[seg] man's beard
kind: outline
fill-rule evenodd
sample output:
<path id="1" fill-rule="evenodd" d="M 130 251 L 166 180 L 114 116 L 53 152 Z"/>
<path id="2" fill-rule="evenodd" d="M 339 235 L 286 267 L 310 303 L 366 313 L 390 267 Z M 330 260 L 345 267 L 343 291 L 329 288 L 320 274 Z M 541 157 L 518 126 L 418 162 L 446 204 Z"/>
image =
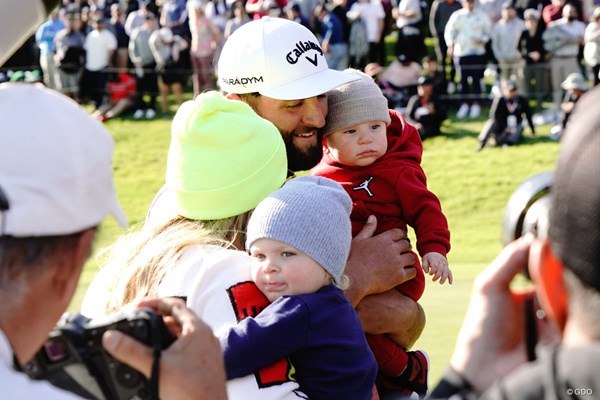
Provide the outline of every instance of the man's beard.
<path id="1" fill-rule="evenodd" d="M 321 136 L 319 133 L 316 145 L 306 149 L 301 149 L 295 146 L 293 133 L 287 132 L 282 135 L 286 148 L 288 163 L 288 169 L 295 172 L 300 171 L 309 170 L 317 165 L 321 159 L 323 154 L 323 151 L 321 143 Z"/>

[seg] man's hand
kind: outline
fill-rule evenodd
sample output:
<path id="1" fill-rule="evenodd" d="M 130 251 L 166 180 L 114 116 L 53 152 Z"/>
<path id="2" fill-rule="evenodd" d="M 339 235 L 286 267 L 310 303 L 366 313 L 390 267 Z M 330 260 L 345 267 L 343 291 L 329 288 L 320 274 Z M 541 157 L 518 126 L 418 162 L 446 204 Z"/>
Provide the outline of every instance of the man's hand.
<path id="1" fill-rule="evenodd" d="M 533 51 L 533 52 L 528 53 L 529 57 L 534 61 L 536 62 L 540 60 L 541 58 L 541 53 L 537 51 Z"/>
<path id="2" fill-rule="evenodd" d="M 159 397 L 166 399 L 226 399 L 225 378 L 223 359 L 219 343 L 208 326 L 199 320 L 185 305 L 182 300 L 172 299 L 150 299 L 140 302 L 139 307 L 150 307 L 161 315 L 166 316 L 165 321 L 170 331 L 178 338 L 170 347 L 162 352 L 160 363 Z M 153 353 L 151 348 L 142 344 L 126 334 L 114 330 L 105 332 L 103 339 L 103 347 L 118 360 L 129 365 L 150 378 L 153 359 Z"/>
<path id="3" fill-rule="evenodd" d="M 406 233 L 398 229 L 392 229 L 373 237 L 377 224 L 375 216 L 370 216 L 367 222 L 359 234 L 352 240 L 350 255 L 347 263 L 345 273 L 350 277 L 350 287 L 346 291 L 346 295 L 354 307 L 366 296 L 385 292 L 403 282 L 413 279 L 416 275 L 414 254 L 410 253 L 411 246 L 406 237 Z"/>
<path id="4" fill-rule="evenodd" d="M 570 113 L 573 111 L 575 104 L 575 102 L 565 102 L 567 103 L 562 103 L 561 106 L 562 111 L 566 113 Z"/>
<path id="5" fill-rule="evenodd" d="M 458 337 L 451 364 L 454 369 L 465 377 L 477 391 L 483 392 L 497 379 L 503 377 L 527 361 L 525 338 L 525 300 L 535 295 L 533 289 L 518 292 L 510 290 L 510 284 L 514 277 L 527 266 L 529 251 L 533 238 L 532 234 L 510 243 L 476 279 L 468 310 Z"/>
<path id="6" fill-rule="evenodd" d="M 414 267 L 415 259 L 405 232 L 396 228 L 374 236 L 377 223 L 375 216 L 371 216 L 361 231 L 352 241 L 350 256 L 347 263 L 346 272 L 350 279 L 350 287 L 346 291 L 346 295 L 357 311 L 365 332 L 374 334 L 387 333 L 399 344 L 407 348 L 411 347 L 421 334 L 425 323 L 425 316 L 422 308 L 412 299 L 396 291 L 394 287 L 416 277 L 416 271 Z"/>

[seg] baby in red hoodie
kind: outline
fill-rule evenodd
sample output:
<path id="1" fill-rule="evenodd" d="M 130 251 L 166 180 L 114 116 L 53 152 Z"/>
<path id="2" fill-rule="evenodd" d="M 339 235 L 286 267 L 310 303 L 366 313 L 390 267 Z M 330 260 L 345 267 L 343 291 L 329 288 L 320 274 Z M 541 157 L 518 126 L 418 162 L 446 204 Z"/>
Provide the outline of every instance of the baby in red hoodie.
<path id="1" fill-rule="evenodd" d="M 414 229 L 417 239 L 416 247 L 422 258 L 422 269 L 415 254 L 415 264 L 417 274 L 415 278 L 396 287 L 398 291 L 417 301 L 424 291 L 425 282 L 423 270 L 433 276 L 433 281 L 452 283 L 453 279 L 446 256 L 450 248 L 450 232 L 438 198 L 427 189 L 425 173 L 421 167 L 422 145 L 417 129 L 406 122 L 400 113 L 388 109 L 387 100 L 371 77 L 356 70 L 348 69 L 346 73 L 359 75 L 361 79 L 349 83 L 328 92 L 328 117 L 323 132 L 324 157 L 312 171 L 314 175 L 323 176 L 339 182 L 353 199 L 353 208 L 351 216 L 353 236 L 360 232 L 370 214 L 377 217 L 377 234 L 396 227 L 405 230 L 410 226 Z M 427 391 L 428 358 L 423 351 L 406 351 L 385 335 L 366 335 L 379 366 L 380 389 L 393 388 L 424 395 Z"/>

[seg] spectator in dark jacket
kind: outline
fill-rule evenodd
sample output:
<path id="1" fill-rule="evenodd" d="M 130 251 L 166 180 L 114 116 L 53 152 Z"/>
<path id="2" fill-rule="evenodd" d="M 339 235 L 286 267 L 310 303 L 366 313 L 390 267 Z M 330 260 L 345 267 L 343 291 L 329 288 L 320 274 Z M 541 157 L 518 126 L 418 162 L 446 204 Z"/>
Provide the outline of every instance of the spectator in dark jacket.
<path id="1" fill-rule="evenodd" d="M 430 56 L 425 56 L 422 61 L 423 73 L 433 81 L 433 94 L 443 99 L 448 95 L 447 87 L 448 83 L 444 69 L 439 67 L 438 61 L 434 58 Z"/>
<path id="2" fill-rule="evenodd" d="M 522 89 L 528 98 L 535 98 L 536 102 L 536 111 L 541 110 L 543 97 L 546 92 L 546 53 L 542 36 L 543 29 L 540 23 L 540 12 L 534 9 L 527 9 L 524 13 L 525 25 L 526 29 L 521 34 L 518 44 L 518 49 L 524 62 L 521 66 L 519 76 L 523 83 Z"/>
<path id="3" fill-rule="evenodd" d="M 81 16 L 77 13 L 69 13 L 65 15 L 66 23 L 66 27 L 57 33 L 54 43 L 56 49 L 55 60 L 58 72 L 57 89 L 64 94 L 78 101 L 79 101 L 80 80 L 83 68 L 85 64 L 85 52 L 84 47 L 85 37 L 81 30 Z"/>
<path id="4" fill-rule="evenodd" d="M 115 36 L 117 40 L 117 48 L 114 56 L 115 58 L 113 63 L 119 70 L 119 72 L 123 72 L 127 69 L 129 60 L 128 55 L 128 51 L 129 37 L 125 29 L 125 16 L 119 3 L 115 3 L 110 6 L 110 22 L 107 26 L 107 29 L 111 31 Z"/>
<path id="5" fill-rule="evenodd" d="M 440 128 L 443 122 L 447 117 L 447 111 L 444 104 L 434 92 L 434 82 L 429 76 L 421 76 L 418 81 L 418 94 L 411 97 L 408 102 L 407 108 L 405 113 L 406 119 L 416 127 L 422 140 L 426 138 L 439 135 L 441 133 Z"/>
<path id="6" fill-rule="evenodd" d="M 479 136 L 480 143 L 479 150 L 486 146 L 489 139 L 493 136 L 495 146 L 512 145 L 516 144 L 522 139 L 523 129 L 523 114 L 527 118 L 532 134 L 535 135 L 535 128 L 532 119 L 532 113 L 527 98 L 518 94 L 517 86 L 514 81 L 504 82 L 503 95 L 495 98 L 490 109 L 490 116 Z"/>
<path id="7" fill-rule="evenodd" d="M 348 64 L 348 44 L 345 37 L 344 26 L 337 16 L 329 11 L 326 5 L 318 5 L 315 11 L 315 16 L 317 21 L 320 25 L 322 34 L 321 39 L 321 43 L 329 68 L 339 70 L 343 70 L 347 68 Z"/>
<path id="8" fill-rule="evenodd" d="M 445 71 L 447 63 L 450 67 L 450 73 L 448 77 L 451 86 L 450 91 L 455 92 L 454 82 L 456 75 L 456 70 L 451 58 L 448 58 L 447 53 L 447 45 L 444 36 L 445 27 L 452 13 L 462 8 L 461 2 L 454 0 L 435 0 L 432 5 L 429 16 L 429 26 L 431 33 L 435 40 L 435 49 L 437 58 L 444 71 Z"/>

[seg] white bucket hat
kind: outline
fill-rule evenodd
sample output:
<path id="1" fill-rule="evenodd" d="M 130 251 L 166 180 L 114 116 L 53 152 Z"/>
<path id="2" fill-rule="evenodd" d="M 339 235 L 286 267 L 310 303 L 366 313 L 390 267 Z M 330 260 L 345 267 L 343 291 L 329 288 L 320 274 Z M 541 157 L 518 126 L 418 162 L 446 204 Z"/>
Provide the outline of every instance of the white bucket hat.
<path id="1" fill-rule="evenodd" d="M 262 19 L 249 22 L 234 32 L 225 43 L 218 62 L 218 84 L 224 92 L 238 94 L 258 92 L 262 95 L 281 100 L 292 100 L 310 98 L 324 93 L 342 84 L 355 80 L 357 78 L 329 68 L 319 42 L 312 32 L 300 24 L 281 18 L 262 17 Z"/>
<path id="2" fill-rule="evenodd" d="M 165 42 L 169 43 L 173 41 L 173 37 L 174 37 L 173 33 L 170 28 L 164 27 L 159 30 L 159 35 L 161 39 Z"/>
<path id="3" fill-rule="evenodd" d="M 59 93 L 37 84 L 15 83 L 2 83 L 0 87 L 0 119 L 2 126 L 0 133 L 0 189 L 4 194 L 6 203 L 0 213 L 0 236 L 7 235 L 18 237 L 57 236 L 75 233 L 98 225 L 109 213 L 123 226 L 127 225 L 126 217 L 118 203 L 113 182 L 112 171 L 113 140 L 102 124 L 95 120 L 74 101 Z"/>
<path id="4" fill-rule="evenodd" d="M 565 90 L 573 89 L 577 89 L 586 91 L 589 90 L 589 86 L 587 85 L 583 76 L 581 73 L 572 73 L 567 76 L 567 78 L 561 83 L 561 87 Z"/>

